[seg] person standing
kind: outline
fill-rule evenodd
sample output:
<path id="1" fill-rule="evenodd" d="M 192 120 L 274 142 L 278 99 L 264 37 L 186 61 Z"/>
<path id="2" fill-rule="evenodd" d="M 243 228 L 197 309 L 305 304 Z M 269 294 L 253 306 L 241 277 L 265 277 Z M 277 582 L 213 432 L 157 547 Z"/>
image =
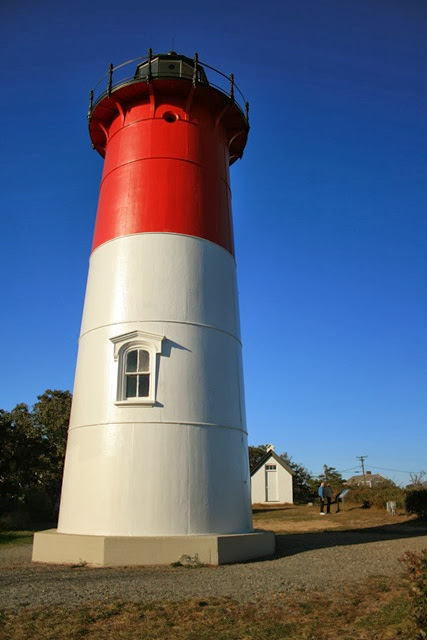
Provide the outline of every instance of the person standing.
<path id="1" fill-rule="evenodd" d="M 331 500 L 332 502 L 333 494 L 332 489 L 330 484 L 328 483 L 324 489 L 324 496 L 326 500 L 326 514 L 330 514 Z"/>
<path id="2" fill-rule="evenodd" d="M 320 500 L 320 515 L 325 515 L 324 511 L 325 499 L 325 483 L 323 482 L 322 481 L 318 489 L 318 493 Z"/>

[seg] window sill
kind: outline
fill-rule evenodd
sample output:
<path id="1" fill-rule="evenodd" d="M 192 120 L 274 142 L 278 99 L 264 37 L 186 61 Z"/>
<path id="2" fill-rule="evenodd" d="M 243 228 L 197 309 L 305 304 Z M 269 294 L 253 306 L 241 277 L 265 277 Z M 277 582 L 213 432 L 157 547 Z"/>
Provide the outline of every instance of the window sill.
<path id="1" fill-rule="evenodd" d="M 139 407 L 143 406 L 146 407 L 151 407 L 155 405 L 155 400 L 149 399 L 128 399 L 130 400 L 116 401 L 115 404 L 116 406 L 123 407 L 130 407 L 128 406 Z"/>

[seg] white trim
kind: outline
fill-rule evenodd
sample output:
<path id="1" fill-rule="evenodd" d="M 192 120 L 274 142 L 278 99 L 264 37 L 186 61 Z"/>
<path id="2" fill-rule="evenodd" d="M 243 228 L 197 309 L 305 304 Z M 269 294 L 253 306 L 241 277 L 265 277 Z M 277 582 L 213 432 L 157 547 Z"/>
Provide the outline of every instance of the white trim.
<path id="1" fill-rule="evenodd" d="M 161 353 L 161 344 L 164 338 L 164 336 L 138 330 L 129 332 L 110 339 L 110 341 L 114 343 L 114 359 L 117 360 L 118 358 L 119 351 L 124 343 L 129 343 L 132 341 L 133 344 L 147 344 L 155 347 L 157 353 Z"/>
<path id="2" fill-rule="evenodd" d="M 163 336 L 137 330 L 115 337 L 109 339 L 114 345 L 114 360 L 118 362 L 117 377 L 117 390 L 115 406 L 155 406 L 156 397 L 157 354 L 161 354 Z M 135 349 L 140 349 L 145 350 L 150 354 L 149 387 L 149 396 L 139 397 L 126 398 L 125 371 L 125 366 L 127 353 Z"/>

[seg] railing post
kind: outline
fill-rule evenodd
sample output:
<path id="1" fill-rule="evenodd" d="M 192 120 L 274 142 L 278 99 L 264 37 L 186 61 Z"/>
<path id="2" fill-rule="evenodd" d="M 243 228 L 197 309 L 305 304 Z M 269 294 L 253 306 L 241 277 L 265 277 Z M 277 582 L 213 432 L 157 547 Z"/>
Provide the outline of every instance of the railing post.
<path id="1" fill-rule="evenodd" d="M 195 52 L 194 57 L 193 80 L 193 84 L 194 88 L 197 84 L 198 78 L 198 54 L 199 53 Z"/>
<path id="2" fill-rule="evenodd" d="M 111 62 L 109 66 L 108 79 L 108 85 L 107 90 L 108 96 L 111 96 L 112 88 L 112 81 L 113 69 L 113 65 Z"/>
<path id="3" fill-rule="evenodd" d="M 230 97 L 234 102 L 234 74 L 230 74 L 229 79 L 230 77 Z"/>
<path id="4" fill-rule="evenodd" d="M 94 94 L 93 90 L 91 90 L 89 96 L 89 103 L 88 116 L 88 120 L 91 117 L 93 109 L 93 100 Z"/>
<path id="5" fill-rule="evenodd" d="M 148 64 L 147 83 L 149 83 L 152 79 L 152 48 L 149 48 L 148 51 Z"/>

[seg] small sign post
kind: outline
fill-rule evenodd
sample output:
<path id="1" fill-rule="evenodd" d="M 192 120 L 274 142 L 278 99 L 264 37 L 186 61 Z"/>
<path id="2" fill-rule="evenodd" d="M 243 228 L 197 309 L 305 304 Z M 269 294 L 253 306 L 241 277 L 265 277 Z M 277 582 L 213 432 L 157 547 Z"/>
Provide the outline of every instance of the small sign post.
<path id="1" fill-rule="evenodd" d="M 345 489 L 339 493 L 336 498 L 337 504 L 337 512 L 341 511 L 340 510 L 340 502 L 342 502 L 342 510 L 344 511 L 345 509 L 344 504 L 344 500 L 347 494 L 349 493 L 350 489 Z"/>

